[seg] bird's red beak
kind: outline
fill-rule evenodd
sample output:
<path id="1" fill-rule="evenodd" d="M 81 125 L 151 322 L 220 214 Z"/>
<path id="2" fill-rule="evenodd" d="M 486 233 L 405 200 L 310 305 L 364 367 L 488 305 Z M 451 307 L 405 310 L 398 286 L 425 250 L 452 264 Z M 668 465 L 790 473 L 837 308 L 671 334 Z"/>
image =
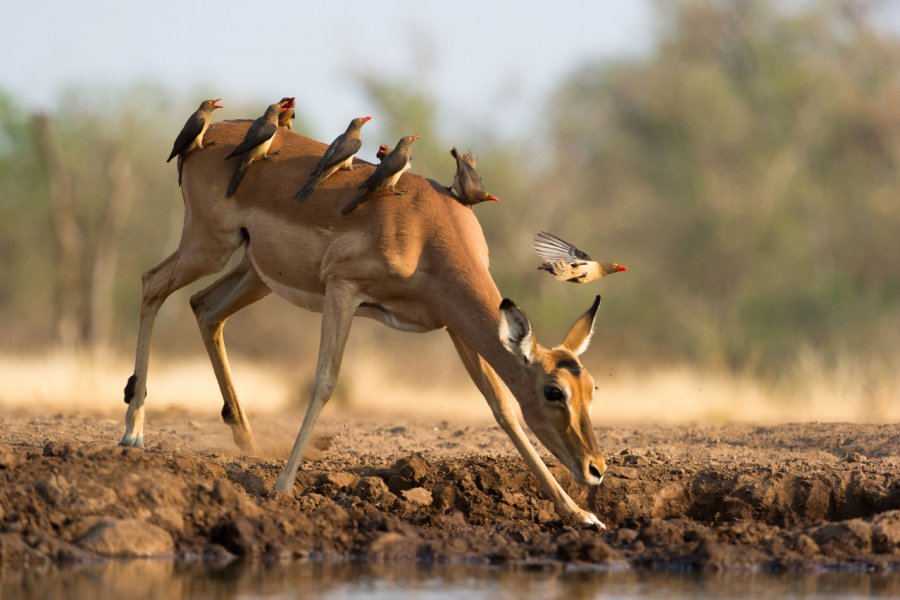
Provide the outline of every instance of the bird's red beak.
<path id="1" fill-rule="evenodd" d="M 365 123 L 371 120 L 373 118 L 370 116 L 366 116 L 364 117 L 363 118 L 363 123 Z"/>
<path id="2" fill-rule="evenodd" d="M 224 107 L 218 104 L 222 99 L 223 98 L 221 98 L 213 100 L 213 108 L 216 109 L 220 109 Z"/>
<path id="3" fill-rule="evenodd" d="M 617 270 L 618 272 L 622 272 L 627 271 L 627 267 L 623 266 L 619 266 Z"/>
<path id="4" fill-rule="evenodd" d="M 412 140 L 415 141 L 420 139 L 422 137 L 419 135 L 414 135 L 413 137 L 412 135 Z"/>
<path id="5" fill-rule="evenodd" d="M 499 198 L 495 196 L 491 195 L 486 195 L 486 200 L 498 202 L 499 200 Z"/>

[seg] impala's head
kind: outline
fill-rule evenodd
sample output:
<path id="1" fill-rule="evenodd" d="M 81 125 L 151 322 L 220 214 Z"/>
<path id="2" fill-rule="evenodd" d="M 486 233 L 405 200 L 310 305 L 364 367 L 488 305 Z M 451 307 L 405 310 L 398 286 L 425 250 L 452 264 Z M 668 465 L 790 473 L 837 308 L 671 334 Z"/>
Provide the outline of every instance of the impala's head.
<path id="1" fill-rule="evenodd" d="M 607 467 L 600 453 L 591 423 L 590 410 L 594 388 L 594 380 L 581 363 L 579 357 L 587 348 L 592 334 L 595 316 L 601 300 L 598 295 L 589 310 L 575 322 L 560 345 L 552 348 L 545 348 L 537 342 L 527 316 L 511 301 L 505 298 L 500 306 L 500 338 L 505 347 L 523 362 L 532 387 L 529 394 L 519 400 L 523 415 L 530 428 L 545 446 L 572 472 L 575 479 L 583 484 L 594 485 L 601 484 Z"/>

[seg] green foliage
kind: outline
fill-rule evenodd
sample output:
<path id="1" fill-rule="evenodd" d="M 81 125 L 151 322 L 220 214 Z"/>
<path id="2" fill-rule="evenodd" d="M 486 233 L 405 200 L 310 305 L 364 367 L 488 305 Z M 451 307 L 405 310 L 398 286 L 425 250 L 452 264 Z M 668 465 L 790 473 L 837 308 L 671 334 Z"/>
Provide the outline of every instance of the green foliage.
<path id="1" fill-rule="evenodd" d="M 824 355 L 893 353 L 900 334 L 900 261 L 895 259 L 900 232 L 897 165 L 900 154 L 900 44 L 894 35 L 870 26 L 865 14 L 834 3 L 784 4 L 771 0 L 747 2 L 699 1 L 658 2 L 659 38 L 654 50 L 639 58 L 588 63 L 568 75 L 548 100 L 540 135 L 526 126 L 518 139 L 501 141 L 477 126 L 448 135 L 438 125 L 439 106 L 429 92 L 409 82 L 362 76 L 360 83 L 374 104 L 378 126 L 392 146 L 401 135 L 423 135 L 413 148 L 414 172 L 449 185 L 454 170 L 449 147 L 475 151 L 486 186 L 502 202 L 474 207 L 491 245 L 493 274 L 502 292 L 527 309 L 543 342 L 554 344 L 597 292 L 605 297 L 593 346 L 606 361 L 627 360 L 645 363 L 686 361 L 777 376 L 790 373 L 799 355 L 812 347 Z M 106 167 L 115 153 L 124 153 L 133 169 L 137 195 L 122 236 L 115 306 L 118 341 L 131 343 L 137 315 L 138 274 L 172 250 L 177 240 L 182 210 L 173 167 L 164 163 L 172 138 L 195 104 L 150 85 L 118 91 L 71 89 L 53 118 L 66 166 L 75 178 L 79 213 L 87 238 L 86 261 L 112 190 Z M 0 271 L 0 323 L 8 343 L 51 341 L 57 255 L 53 240 L 48 176 L 38 151 L 32 116 L 6 95 L 0 95 L 0 244 L 5 265 Z M 594 257 L 624 263 L 630 270 L 589 286 L 560 285 L 538 271 L 529 243 L 540 228 L 575 242 Z M 279 333 L 283 310 L 260 312 L 251 330 Z M 235 336 L 235 349 L 271 348 L 272 340 Z M 175 331 L 191 331 L 189 311 L 184 306 Z"/>
<path id="2" fill-rule="evenodd" d="M 650 353 L 664 343 L 670 356 L 778 373 L 807 345 L 864 352 L 899 336 L 894 319 L 900 270 L 892 249 L 900 238 L 900 214 L 896 203 L 900 92 L 897 68 L 900 52 L 897 40 L 868 26 L 862 17 L 819 4 L 783 9 L 778 2 L 702 2 L 659 3 L 663 34 L 655 53 L 636 62 L 586 65 L 561 86 L 553 102 L 557 162 L 549 186 L 567 185 L 572 190 L 559 210 L 558 230 L 574 239 L 593 240 L 598 252 L 634 267 L 626 276 L 640 282 L 623 290 L 618 279 L 607 283 L 610 293 L 623 295 L 612 312 L 616 320 L 641 329 Z"/>

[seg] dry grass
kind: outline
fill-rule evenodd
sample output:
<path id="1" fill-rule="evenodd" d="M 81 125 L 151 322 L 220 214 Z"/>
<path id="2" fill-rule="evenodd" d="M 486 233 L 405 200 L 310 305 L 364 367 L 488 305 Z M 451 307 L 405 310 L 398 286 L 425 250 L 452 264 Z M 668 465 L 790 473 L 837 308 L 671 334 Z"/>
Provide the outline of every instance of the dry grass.
<path id="1" fill-rule="evenodd" d="M 875 378 L 849 365 L 827 368 L 810 358 L 801 361 L 800 384 L 773 389 L 752 379 L 720 375 L 683 367 L 639 372 L 620 371 L 596 377 L 599 388 L 593 408 L 594 422 L 599 425 L 811 421 L 900 422 L 900 376 Z M 102 359 L 58 353 L 25 357 L 0 354 L 0 410 L 30 413 L 73 412 L 113 416 L 123 414 L 122 389 L 132 364 L 119 355 Z M 459 367 L 459 377 L 443 375 L 433 380 L 397 377 L 397 365 L 386 367 L 376 359 L 351 357 L 345 365 L 343 381 L 329 410 L 336 414 L 359 413 L 460 422 L 487 422 L 492 418 L 486 404 Z M 216 415 L 222 406 L 219 389 L 205 356 L 185 361 L 152 360 L 147 409 L 151 411 L 175 410 Z M 302 407 L 312 371 L 299 374 L 241 359 L 232 366 L 239 395 L 250 413 L 266 413 Z"/>

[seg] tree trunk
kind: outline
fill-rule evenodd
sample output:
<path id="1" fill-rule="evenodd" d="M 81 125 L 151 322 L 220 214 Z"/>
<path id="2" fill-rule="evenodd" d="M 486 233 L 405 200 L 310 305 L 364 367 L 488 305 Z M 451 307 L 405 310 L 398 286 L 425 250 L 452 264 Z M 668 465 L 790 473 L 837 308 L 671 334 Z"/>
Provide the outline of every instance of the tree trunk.
<path id="1" fill-rule="evenodd" d="M 89 324 L 87 341 L 93 353 L 107 349 L 110 343 L 114 321 L 114 294 L 119 255 L 119 241 L 133 204 L 135 186 L 132 166 L 120 147 L 113 154 L 110 160 L 108 171 L 110 183 L 110 194 L 95 246 L 88 300 L 89 306 Z"/>
<path id="2" fill-rule="evenodd" d="M 77 215 L 73 176 L 62 160 L 53 123 L 47 115 L 41 113 L 33 118 L 38 138 L 38 146 L 49 176 L 51 213 L 58 252 L 58 259 L 56 283 L 57 290 L 55 324 L 57 341 L 64 349 L 71 350 L 79 348 L 83 342 L 83 331 L 80 325 L 83 304 L 80 291 L 82 279 L 82 261 L 84 245 L 84 232 Z"/>

